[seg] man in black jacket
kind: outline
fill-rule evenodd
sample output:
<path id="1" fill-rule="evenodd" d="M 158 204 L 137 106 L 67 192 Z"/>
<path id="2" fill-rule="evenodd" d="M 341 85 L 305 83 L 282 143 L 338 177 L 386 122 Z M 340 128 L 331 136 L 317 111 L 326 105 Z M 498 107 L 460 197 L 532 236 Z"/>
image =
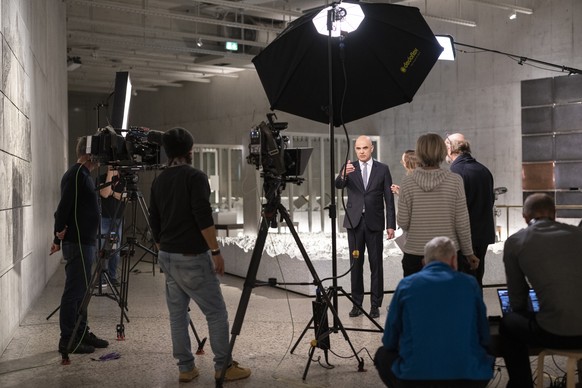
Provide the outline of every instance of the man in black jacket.
<path id="1" fill-rule="evenodd" d="M 96 189 L 90 173 L 97 165 L 86 152 L 86 136 L 78 140 L 76 150 L 78 161 L 63 176 L 61 182 L 61 198 L 55 213 L 54 234 L 54 239 L 50 249 L 50 255 L 62 249 L 65 264 L 65 286 L 61 300 L 59 316 L 61 334 L 58 348 L 65 358 L 68 353 L 92 353 L 96 348 L 104 348 L 108 346 L 108 342 L 98 338 L 90 332 L 87 323 L 87 309 L 80 310 L 83 299 L 89 287 L 96 250 L 96 242 L 99 218 L 99 213 Z M 80 325 L 76 333 L 73 333 L 76 321 L 81 316 Z M 73 336 L 72 348 L 66 348 Z"/>
<path id="2" fill-rule="evenodd" d="M 471 149 L 469 143 L 461 133 L 455 133 L 446 137 L 445 142 L 448 154 L 447 160 L 450 164 L 450 170 L 460 175 L 463 179 L 471 230 L 471 236 L 474 254 L 479 258 L 479 266 L 474 273 L 481 288 L 484 274 L 485 258 L 489 244 L 495 243 L 495 234 L 493 208 L 495 199 L 493 177 L 488 169 L 471 156 Z"/>
<path id="3" fill-rule="evenodd" d="M 219 379 L 224 365 L 229 365 L 224 380 L 236 380 L 248 377 L 251 373 L 250 369 L 240 367 L 238 363 L 229 359 L 229 327 L 227 311 L 217 275 L 224 275 L 224 261 L 217 240 L 210 202 L 210 188 L 207 175 L 192 166 L 192 155 L 193 139 L 190 133 L 182 128 L 173 128 L 162 135 L 162 143 L 168 157 L 168 166 L 154 181 L 151 188 L 150 213 L 149 217 L 154 239 L 159 250 L 158 261 L 166 279 L 166 296 L 169 313 L 174 358 L 178 359 L 179 375 L 179 382 L 189 382 L 199 375 L 192 352 L 189 331 L 188 305 L 193 299 L 207 319 L 210 341 L 214 357 L 215 379 Z"/>

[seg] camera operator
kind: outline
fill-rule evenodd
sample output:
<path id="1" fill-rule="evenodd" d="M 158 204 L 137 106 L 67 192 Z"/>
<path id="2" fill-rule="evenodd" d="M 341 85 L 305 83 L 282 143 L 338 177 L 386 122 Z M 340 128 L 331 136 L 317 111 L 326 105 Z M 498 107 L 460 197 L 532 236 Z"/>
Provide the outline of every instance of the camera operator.
<path id="1" fill-rule="evenodd" d="M 117 279 L 117 268 L 120 257 L 120 253 L 116 248 L 121 244 L 122 238 L 122 231 L 123 217 L 125 206 L 125 198 L 122 197 L 125 190 L 125 182 L 121 180 L 119 172 L 111 166 L 108 166 L 108 171 L 100 176 L 97 181 L 105 186 L 99 190 L 101 198 L 101 248 L 105 247 L 107 238 L 114 239 L 110 245 L 112 254 L 108 257 L 108 262 L 106 270 L 112 285 L 119 287 L 120 283 Z M 105 278 L 101 279 L 102 286 L 106 286 Z"/>
<path id="2" fill-rule="evenodd" d="M 50 255 L 60 250 L 62 245 L 63 256 L 65 261 L 65 286 L 61 300 L 59 317 L 61 334 L 58 349 L 64 358 L 68 353 L 92 353 L 97 348 L 104 348 L 108 347 L 108 342 L 97 337 L 89 331 L 87 324 L 87 309 L 81 310 L 83 299 L 87 291 L 92 272 L 92 266 L 96 251 L 96 240 L 99 216 L 97 196 L 95 186 L 89 173 L 99 164 L 91 160 L 91 155 L 86 153 L 87 137 L 83 137 L 78 140 L 76 148 L 77 162 L 63 176 L 61 182 L 61 198 L 55 213 L 54 234 L 54 239 L 50 249 Z M 73 333 L 77 319 L 80 314 L 81 320 L 77 332 Z M 73 334 L 76 335 L 71 349 L 66 349 Z"/>
<path id="3" fill-rule="evenodd" d="M 247 378 L 251 373 L 250 369 L 240 367 L 238 363 L 229 359 L 229 327 L 227 311 L 217 275 L 224 275 L 224 261 L 219 248 L 212 216 L 212 209 L 209 201 L 210 189 L 207 174 L 192 167 L 192 155 L 193 139 L 190 133 L 182 128 L 173 128 L 162 135 L 162 143 L 168 157 L 168 167 L 152 182 L 150 202 L 150 222 L 154 239 L 159 250 L 158 261 L 166 279 L 166 296 L 169 313 L 174 358 L 178 359 L 179 375 L 179 382 L 189 382 L 199 375 L 191 348 L 188 309 L 190 299 L 194 300 L 206 318 L 212 350 L 214 355 L 215 379 L 219 379 L 224 365 L 229 365 L 225 375 L 225 381 Z"/>

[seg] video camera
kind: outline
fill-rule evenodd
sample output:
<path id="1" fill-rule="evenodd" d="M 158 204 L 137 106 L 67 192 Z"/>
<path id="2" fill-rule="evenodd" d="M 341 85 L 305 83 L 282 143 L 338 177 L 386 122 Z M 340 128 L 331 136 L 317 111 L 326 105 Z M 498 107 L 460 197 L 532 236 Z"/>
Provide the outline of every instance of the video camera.
<path id="1" fill-rule="evenodd" d="M 297 183 L 301 183 L 303 179 L 298 177 L 304 173 L 313 148 L 287 148 L 289 141 L 288 136 L 282 136 L 280 132 L 288 128 L 288 123 L 284 122 L 275 122 L 276 116 L 274 113 L 267 113 L 267 123 L 263 121 L 250 131 L 249 154 L 247 157 L 247 163 L 255 165 L 257 170 L 262 169 L 262 176 L 267 178 L 271 177 L 276 178 L 284 178 L 285 181 Z"/>
<path id="2" fill-rule="evenodd" d="M 119 131 L 126 134 L 123 136 L 111 127 L 109 126 L 98 131 L 96 135 L 88 136 L 86 152 L 92 155 L 92 159 L 102 164 L 122 168 L 127 167 L 133 169 L 161 168 L 162 163 L 161 140 L 162 132 L 156 131 L 141 127 L 131 127 L 127 130 Z"/>

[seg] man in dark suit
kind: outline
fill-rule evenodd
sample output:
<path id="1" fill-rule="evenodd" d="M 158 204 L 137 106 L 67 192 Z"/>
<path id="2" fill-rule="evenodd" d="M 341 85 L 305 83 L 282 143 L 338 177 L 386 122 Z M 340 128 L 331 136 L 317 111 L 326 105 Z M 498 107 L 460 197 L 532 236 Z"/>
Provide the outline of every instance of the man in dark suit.
<path id="1" fill-rule="evenodd" d="M 384 288 L 383 281 L 383 231 L 386 230 L 388 240 L 394 238 L 394 231 L 396 226 L 394 200 L 391 190 L 392 181 L 390 171 L 388 166 L 372 159 L 373 146 L 371 140 L 368 136 L 359 136 L 355 143 L 355 150 L 358 160 L 357 162 L 348 161 L 336 179 L 335 186 L 339 189 L 347 189 L 348 201 L 346 207 L 346 215 L 343 226 L 347 229 L 350 253 L 351 273 L 351 289 L 354 305 L 349 314 L 350 317 L 357 317 L 363 313 L 362 306 L 364 295 L 363 272 L 363 256 L 367 246 L 371 275 L 371 302 L 370 317 L 379 318 L 379 308 L 382 304 Z M 358 256 L 354 255 L 355 251 L 359 252 Z"/>
<path id="2" fill-rule="evenodd" d="M 446 137 L 445 142 L 448 154 L 447 160 L 450 164 L 450 170 L 461 176 L 463 180 L 470 222 L 472 243 L 474 255 L 480 259 L 479 265 L 474 274 L 480 286 L 483 287 L 482 281 L 484 274 L 484 266 L 488 245 L 495 242 L 495 234 L 493 208 L 495 199 L 493 178 L 491 172 L 483 165 L 471 156 L 470 144 L 461 133 L 455 133 Z"/>

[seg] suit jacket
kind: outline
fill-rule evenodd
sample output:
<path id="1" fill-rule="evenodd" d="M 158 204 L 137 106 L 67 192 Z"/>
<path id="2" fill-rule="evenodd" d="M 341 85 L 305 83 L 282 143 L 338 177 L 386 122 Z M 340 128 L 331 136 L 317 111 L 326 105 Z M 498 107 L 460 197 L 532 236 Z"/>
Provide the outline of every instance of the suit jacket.
<path id="1" fill-rule="evenodd" d="M 463 180 L 470 222 L 472 244 L 475 246 L 490 244 L 495 242 L 495 231 L 493 209 L 495 199 L 493 177 L 490 171 L 483 165 L 478 162 L 470 154 L 460 154 L 453 162 L 450 167 L 451 171 L 462 176 Z"/>
<path id="2" fill-rule="evenodd" d="M 364 189 L 361 171 L 359 161 L 352 162 L 356 170 L 344 179 L 341 173 L 336 179 L 335 184 L 336 188 L 341 189 L 345 188 L 347 190 L 348 200 L 346 207 L 347 216 L 344 220 L 343 226 L 348 229 L 354 228 L 360 223 L 365 204 L 365 213 L 364 213 L 366 224 L 371 230 L 377 231 L 396 228 L 394 199 L 391 189 L 392 181 L 390 171 L 388 166 L 373 159 L 372 169 L 368 179 L 368 187 Z"/>

